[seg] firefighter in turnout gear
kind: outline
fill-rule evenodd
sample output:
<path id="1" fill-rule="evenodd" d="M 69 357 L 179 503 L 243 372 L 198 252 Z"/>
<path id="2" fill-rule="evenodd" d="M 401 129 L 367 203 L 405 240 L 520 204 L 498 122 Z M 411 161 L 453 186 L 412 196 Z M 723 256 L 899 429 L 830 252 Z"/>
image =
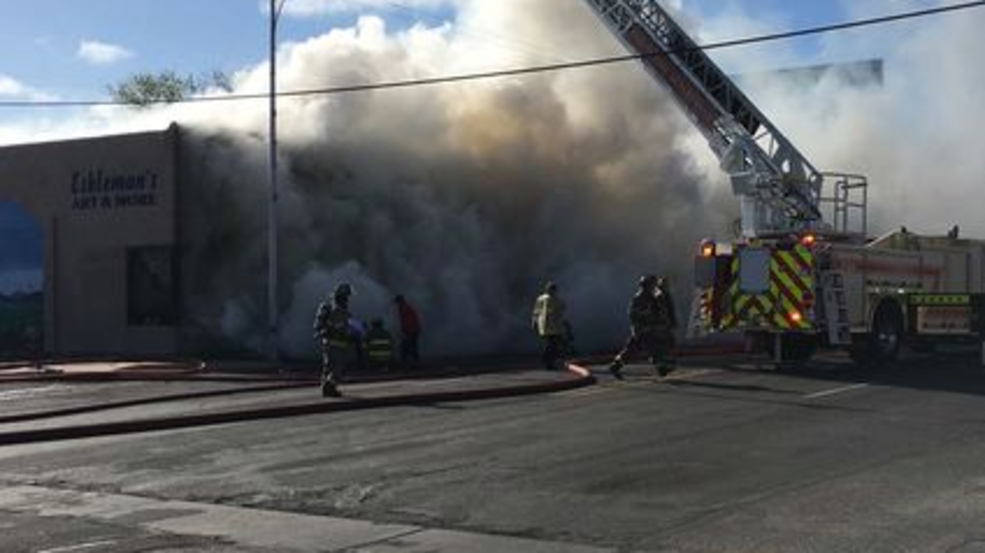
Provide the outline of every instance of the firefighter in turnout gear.
<path id="1" fill-rule="evenodd" d="M 376 318 L 372 321 L 370 329 L 366 336 L 365 347 L 369 365 L 374 370 L 387 370 L 391 367 L 394 357 L 394 342 L 392 334 L 385 328 L 383 319 Z"/>
<path id="2" fill-rule="evenodd" d="M 608 369 L 616 379 L 622 379 L 621 370 L 628 357 L 640 351 L 645 352 L 661 377 L 665 376 L 673 369 L 669 354 L 673 344 L 673 333 L 676 323 L 672 302 L 669 293 L 669 286 L 666 279 L 648 275 L 640 278 L 638 291 L 630 303 L 629 314 L 631 333 L 622 351 L 616 357 Z"/>
<path id="3" fill-rule="evenodd" d="M 543 342 L 542 362 L 545 369 L 550 370 L 560 369 L 559 362 L 563 355 L 566 332 L 565 321 L 565 304 L 558 296 L 558 286 L 553 282 L 549 282 L 545 285 L 544 292 L 536 300 L 532 314 L 532 327 Z"/>
<path id="4" fill-rule="evenodd" d="M 676 344 L 675 334 L 677 327 L 677 319 L 672 296 L 670 290 L 670 284 L 667 277 L 661 277 L 657 279 L 656 296 L 658 316 L 657 334 L 658 362 L 668 374 L 676 368 L 676 360 L 671 356 Z"/>
<path id="5" fill-rule="evenodd" d="M 357 350 L 354 336 L 350 328 L 349 299 L 352 292 L 350 285 L 343 283 L 336 287 L 330 301 L 323 301 L 318 308 L 314 326 L 315 334 L 320 343 L 322 351 L 322 396 L 327 397 L 339 397 L 338 383 L 344 376 L 344 372 L 357 362 Z"/>
<path id="6" fill-rule="evenodd" d="M 422 330 L 421 318 L 417 310 L 411 304 L 404 295 L 398 295 L 393 298 L 397 309 L 400 332 L 400 361 L 406 369 L 418 369 L 420 365 L 419 343 Z"/>

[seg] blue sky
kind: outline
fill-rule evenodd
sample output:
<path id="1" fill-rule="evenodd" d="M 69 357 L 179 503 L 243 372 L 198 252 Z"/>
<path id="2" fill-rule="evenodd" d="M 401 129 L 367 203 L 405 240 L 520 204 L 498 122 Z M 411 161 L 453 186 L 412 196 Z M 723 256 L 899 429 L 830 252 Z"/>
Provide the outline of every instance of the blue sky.
<path id="1" fill-rule="evenodd" d="M 231 72 L 266 59 L 269 19 L 263 1 L 253 0 L 24 0 L 5 2 L 0 25 L 0 74 L 40 93 L 54 94 L 62 99 L 105 95 L 106 86 L 135 72 L 173 69 L 181 73 L 202 74 L 217 69 Z M 280 39 L 290 41 L 321 34 L 333 26 L 350 24 L 356 15 L 349 13 L 304 16 L 285 14 L 279 25 Z M 104 58 L 85 59 L 81 54 L 85 43 L 98 43 L 90 50 L 99 55 L 101 44 Z M 406 8 L 390 11 L 397 20 L 405 20 L 411 15 Z M 415 10 L 414 14 L 431 21 L 437 16 L 434 11 Z"/>
<path id="2" fill-rule="evenodd" d="M 106 97 L 106 87 L 135 72 L 172 69 L 182 73 L 203 74 L 218 68 L 229 73 L 266 59 L 268 21 L 262 0 L 21 0 L 5 2 L 0 34 L 0 99 L 48 96 L 61 99 L 95 98 Z M 699 18 L 710 15 L 728 4 L 769 14 L 773 23 L 795 27 L 839 20 L 846 17 L 836 0 L 789 1 L 785 0 L 687 0 L 684 5 Z M 358 12 L 286 14 L 278 27 L 282 40 L 296 40 L 323 33 L 334 26 L 350 24 Z M 382 6 L 393 24 L 404 25 L 418 17 L 433 22 L 449 16 L 448 8 L 411 9 L 403 6 L 412 2 L 361 1 Z M 289 9 L 299 10 L 323 0 L 287 0 Z M 342 0 L 329 0 L 342 5 Z"/>

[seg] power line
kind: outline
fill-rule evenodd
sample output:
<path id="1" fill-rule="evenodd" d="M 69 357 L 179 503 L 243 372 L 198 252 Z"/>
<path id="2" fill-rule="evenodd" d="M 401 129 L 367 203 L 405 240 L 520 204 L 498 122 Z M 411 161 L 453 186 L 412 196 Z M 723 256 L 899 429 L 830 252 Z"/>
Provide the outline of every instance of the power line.
<path id="1" fill-rule="evenodd" d="M 706 44 L 695 48 L 673 50 L 666 53 L 630 54 L 498 70 L 435 77 L 327 87 L 278 92 L 277 97 L 298 97 L 341 94 L 429 86 L 569 70 L 637 61 L 670 53 L 679 55 L 695 50 L 710 51 L 784 40 L 874 26 L 985 7 L 985 0 L 979 0 L 891 15 L 729 40 Z M 28 100 L 20 101 L 0 101 L 0 108 L 43 108 L 68 107 L 132 106 L 132 103 L 112 100 L 74 100 L 60 101 Z M 182 104 L 269 99 L 269 93 L 250 93 L 186 98 L 178 101 L 151 102 L 151 104 Z"/>

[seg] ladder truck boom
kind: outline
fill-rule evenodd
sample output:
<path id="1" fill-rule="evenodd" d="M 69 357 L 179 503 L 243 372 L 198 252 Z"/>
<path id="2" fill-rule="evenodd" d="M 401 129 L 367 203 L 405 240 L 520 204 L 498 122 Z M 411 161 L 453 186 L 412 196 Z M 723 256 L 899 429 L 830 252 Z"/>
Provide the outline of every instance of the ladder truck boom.
<path id="1" fill-rule="evenodd" d="M 821 215 L 823 176 L 685 32 L 656 0 L 585 0 L 629 50 L 639 55 L 648 73 L 667 88 L 705 137 L 732 182 L 733 191 L 740 199 L 742 207 L 742 236 L 749 238 L 780 235 L 799 232 L 828 230 Z"/>

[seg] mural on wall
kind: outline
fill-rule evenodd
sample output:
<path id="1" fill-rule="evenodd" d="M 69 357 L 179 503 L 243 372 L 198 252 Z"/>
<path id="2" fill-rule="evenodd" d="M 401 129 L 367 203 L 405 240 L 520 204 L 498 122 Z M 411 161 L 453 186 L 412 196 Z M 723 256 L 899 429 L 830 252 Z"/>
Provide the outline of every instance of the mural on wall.
<path id="1" fill-rule="evenodd" d="M 0 202 L 0 357 L 9 359 L 24 357 L 41 352 L 43 321 L 43 235 L 40 223 L 18 203 Z"/>

